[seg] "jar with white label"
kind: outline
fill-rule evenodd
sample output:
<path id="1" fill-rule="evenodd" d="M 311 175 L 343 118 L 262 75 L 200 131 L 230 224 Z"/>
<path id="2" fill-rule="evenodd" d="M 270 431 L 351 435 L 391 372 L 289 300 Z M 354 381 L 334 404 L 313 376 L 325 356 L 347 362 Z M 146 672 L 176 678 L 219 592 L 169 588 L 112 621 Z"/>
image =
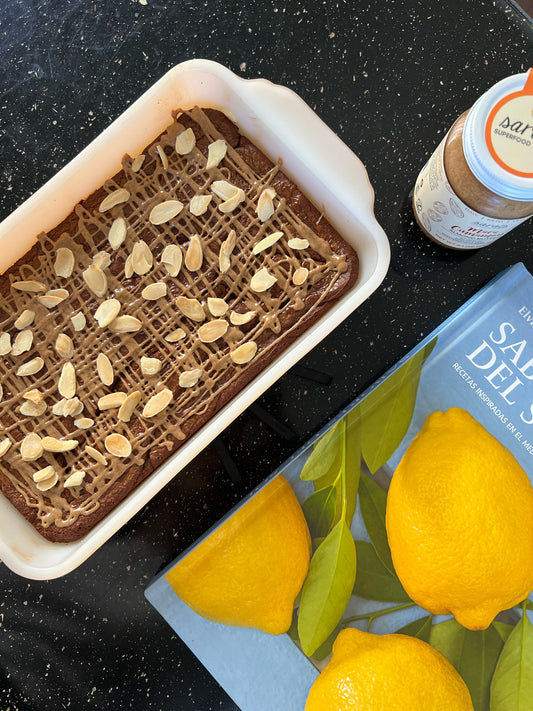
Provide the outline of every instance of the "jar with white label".
<path id="1" fill-rule="evenodd" d="M 413 208 L 416 219 L 425 234 L 438 243 L 456 249 L 475 249 L 490 244 L 533 215 L 533 68 L 526 73 L 512 76 L 499 82 L 477 100 L 474 106 L 457 120 L 418 176 L 413 193 Z"/>

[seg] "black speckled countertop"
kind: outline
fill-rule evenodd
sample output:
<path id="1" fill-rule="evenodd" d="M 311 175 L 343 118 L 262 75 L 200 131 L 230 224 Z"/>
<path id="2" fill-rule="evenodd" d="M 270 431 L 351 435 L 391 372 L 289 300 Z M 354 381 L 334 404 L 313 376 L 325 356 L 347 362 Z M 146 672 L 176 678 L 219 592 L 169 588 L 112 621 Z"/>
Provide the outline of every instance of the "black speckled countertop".
<path id="1" fill-rule="evenodd" d="M 520 260 L 533 272 L 532 222 L 525 223 L 493 245 L 476 252 L 455 253 L 431 244 L 414 224 L 408 200 L 416 175 L 455 118 L 499 78 L 526 70 L 533 62 L 533 27 L 524 14 L 503 0 L 387 0 L 383 2 L 267 0 L 261 3 L 203 0 L 8 0 L 0 10 L 0 219 L 6 216 L 78 152 L 170 67 L 189 58 L 202 57 L 220 61 L 242 77 L 264 77 L 295 90 L 365 163 L 376 193 L 375 212 L 392 245 L 390 272 L 373 296 L 304 359 L 301 364 L 332 375 L 331 385 L 318 384 L 293 373 L 286 374 L 258 401 L 261 406 L 296 433 L 291 441 L 274 434 L 251 409 L 229 426 L 223 437 L 242 474 L 242 484 L 232 484 L 211 445 L 128 524 L 86 562 L 64 578 L 43 582 L 24 580 L 2 565 L 0 588 L 0 708 L 6 711 L 69 709 L 237 710 L 233 704 L 142 595 L 151 578 L 264 478 L 314 432 L 500 270 Z"/>

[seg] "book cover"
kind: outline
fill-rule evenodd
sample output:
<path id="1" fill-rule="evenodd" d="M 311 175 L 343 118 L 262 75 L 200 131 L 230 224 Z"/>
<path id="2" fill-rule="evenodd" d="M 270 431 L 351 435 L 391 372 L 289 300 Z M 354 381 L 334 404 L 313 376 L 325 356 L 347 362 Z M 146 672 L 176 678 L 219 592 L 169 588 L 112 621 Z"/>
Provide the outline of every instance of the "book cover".
<path id="1" fill-rule="evenodd" d="M 533 448 L 533 279 L 521 263 L 501 273 L 442 324 L 329 423 L 275 472 L 272 478 L 282 471 L 302 504 L 314 491 L 313 482 L 305 479 L 305 467 L 318 442 L 329 436 L 343 422 L 350 422 L 356 412 L 360 428 L 363 466 L 384 488 L 406 449 L 430 413 L 455 407 L 466 409 L 493 435 L 511 451 L 532 480 Z M 302 711 L 312 682 L 326 661 L 308 659 L 289 635 L 273 636 L 255 630 L 220 625 L 201 618 L 180 601 L 166 581 L 164 575 L 186 555 L 186 551 L 151 582 L 144 594 L 243 711 Z M 343 617 L 349 616 L 355 626 L 366 629 L 370 618 L 373 632 L 388 633 L 410 625 L 422 626 L 428 614 L 414 604 L 398 605 L 394 613 L 381 616 L 375 613 L 390 607 L 387 596 L 374 595 L 372 601 L 354 593 Z M 370 541 L 359 501 L 350 528 L 355 541 Z M 481 700 L 475 708 L 483 708 Z"/>

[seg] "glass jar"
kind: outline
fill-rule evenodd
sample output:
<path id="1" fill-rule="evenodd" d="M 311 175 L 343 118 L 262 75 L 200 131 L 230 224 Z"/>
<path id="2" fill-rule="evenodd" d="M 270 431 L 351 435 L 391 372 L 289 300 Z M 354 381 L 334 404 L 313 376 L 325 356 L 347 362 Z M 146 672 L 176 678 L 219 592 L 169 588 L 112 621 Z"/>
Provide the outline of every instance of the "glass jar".
<path id="1" fill-rule="evenodd" d="M 473 249 L 488 245 L 533 215 L 533 68 L 528 73 L 513 76 L 499 82 L 481 97 L 470 110 L 460 116 L 422 170 L 416 182 L 413 195 L 413 208 L 416 219 L 425 234 L 438 243 L 456 249 Z"/>

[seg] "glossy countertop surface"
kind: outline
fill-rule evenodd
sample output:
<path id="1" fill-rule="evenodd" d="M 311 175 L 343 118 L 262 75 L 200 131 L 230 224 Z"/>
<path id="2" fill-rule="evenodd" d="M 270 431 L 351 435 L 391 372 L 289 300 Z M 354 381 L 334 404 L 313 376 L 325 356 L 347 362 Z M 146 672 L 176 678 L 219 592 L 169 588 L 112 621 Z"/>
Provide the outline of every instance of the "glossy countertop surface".
<path id="1" fill-rule="evenodd" d="M 369 300 L 301 361 L 301 367 L 286 374 L 224 432 L 223 441 L 241 476 L 237 483 L 221 463 L 220 449 L 211 444 L 128 524 L 87 561 L 64 578 L 43 582 L 26 580 L 0 565 L 0 708 L 13 711 L 85 708 L 238 711 L 232 702 L 144 598 L 144 590 L 153 576 L 214 523 L 342 408 L 503 268 L 522 260 L 533 274 L 533 221 L 526 222 L 494 244 L 479 251 L 451 252 L 428 241 L 413 221 L 409 196 L 418 172 L 458 115 L 498 79 L 527 70 L 533 61 L 533 24 L 517 7 L 504 1 L 410 0 L 316 2 L 289 0 L 248 3 L 215 0 L 202 2 L 159 0 L 11 0 L 0 7 L 0 220 L 5 217 L 75 155 L 171 66 L 196 56 L 219 61 L 244 78 L 262 77 L 295 90 L 364 162 L 375 191 L 375 215 L 390 239 L 392 255 L 388 276 Z"/>

